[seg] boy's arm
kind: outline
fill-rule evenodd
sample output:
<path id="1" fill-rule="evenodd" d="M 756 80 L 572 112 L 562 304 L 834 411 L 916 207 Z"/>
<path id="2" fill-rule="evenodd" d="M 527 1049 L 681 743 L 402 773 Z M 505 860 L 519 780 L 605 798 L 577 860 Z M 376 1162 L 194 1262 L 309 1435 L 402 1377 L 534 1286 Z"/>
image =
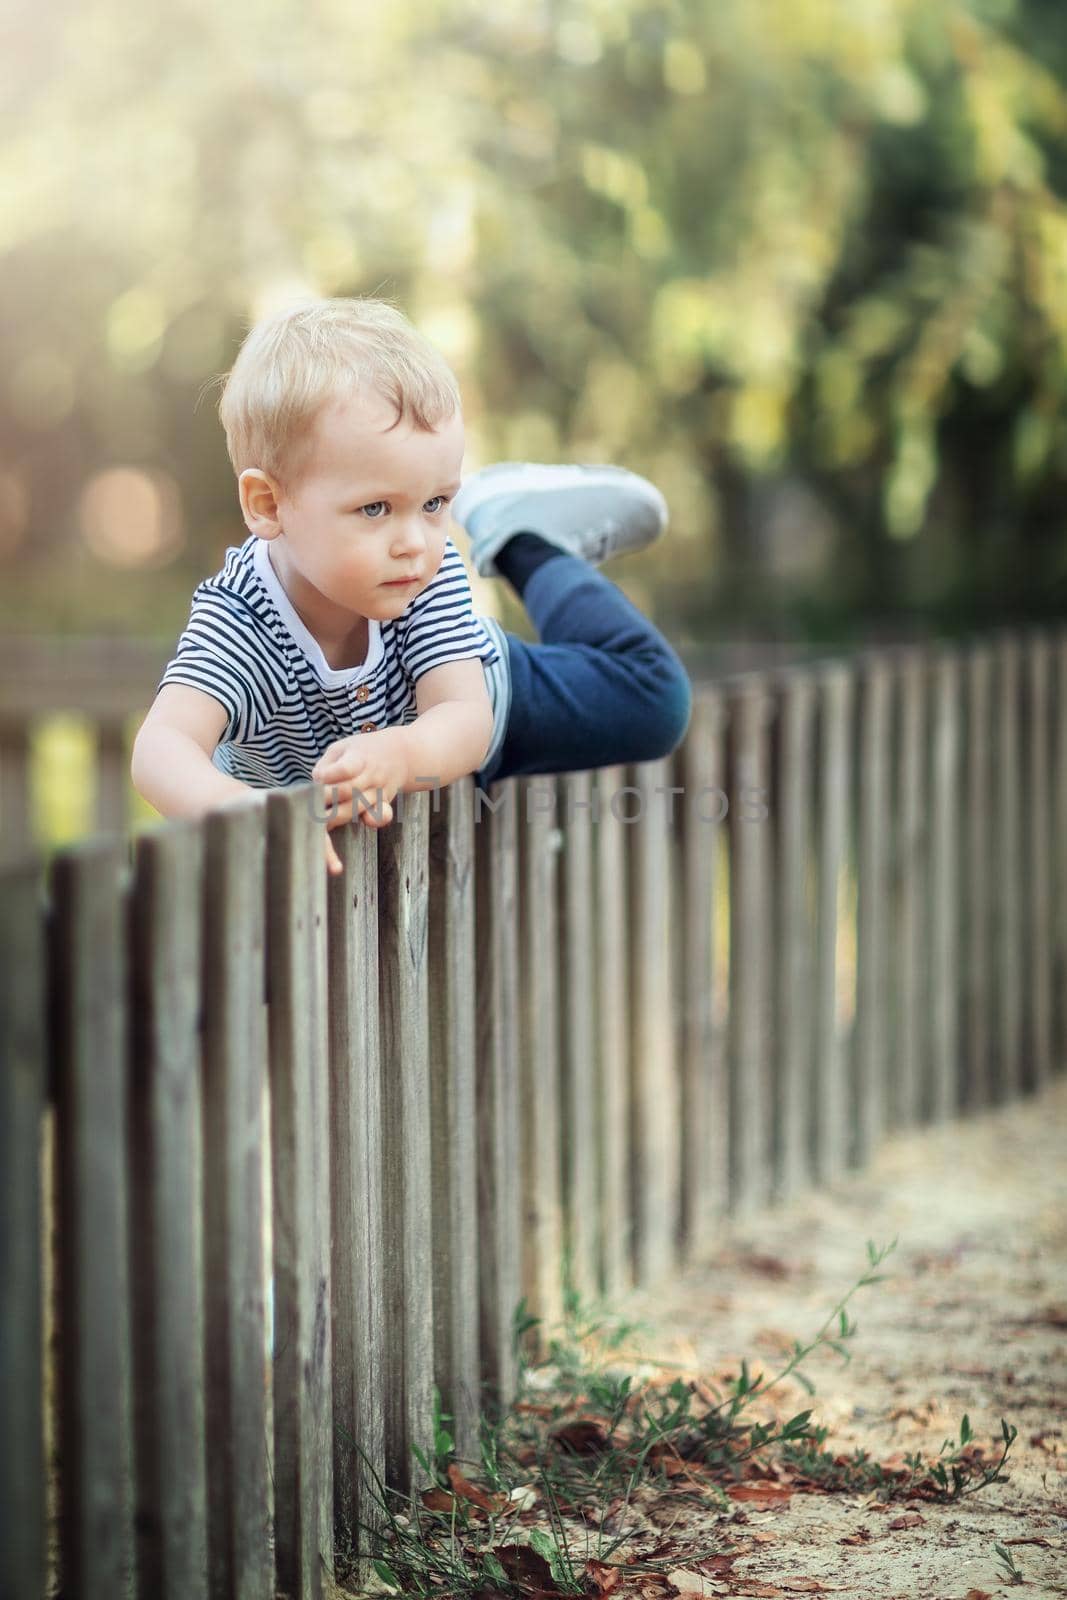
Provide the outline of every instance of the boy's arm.
<path id="1" fill-rule="evenodd" d="M 481 660 L 465 659 L 441 665 L 422 675 L 416 682 L 417 717 L 414 722 L 373 732 L 359 733 L 333 742 L 323 753 L 310 774 L 316 782 L 339 786 L 338 798 L 344 805 L 329 826 L 338 826 L 349 819 L 348 803 L 353 797 L 353 788 L 370 799 L 380 790 L 385 800 L 380 822 L 392 820 L 391 801 L 396 793 L 443 787 L 481 767 L 492 737 L 493 715 Z M 357 811 L 371 821 L 363 801 L 357 797 Z"/>
<path id="2" fill-rule="evenodd" d="M 442 787 L 479 769 L 487 753 L 493 734 L 493 714 L 481 660 L 476 658 L 447 663 L 422 675 L 415 684 L 418 718 L 403 728 L 408 744 L 408 779 L 403 786 L 406 793 L 438 785 Z"/>
<path id="3" fill-rule="evenodd" d="M 265 799 L 265 791 L 255 789 L 218 770 L 210 760 L 229 718 L 226 709 L 209 694 L 183 684 L 165 684 L 159 691 L 134 741 L 130 774 L 135 788 L 154 808 L 167 818 L 196 818 L 238 800 Z"/>

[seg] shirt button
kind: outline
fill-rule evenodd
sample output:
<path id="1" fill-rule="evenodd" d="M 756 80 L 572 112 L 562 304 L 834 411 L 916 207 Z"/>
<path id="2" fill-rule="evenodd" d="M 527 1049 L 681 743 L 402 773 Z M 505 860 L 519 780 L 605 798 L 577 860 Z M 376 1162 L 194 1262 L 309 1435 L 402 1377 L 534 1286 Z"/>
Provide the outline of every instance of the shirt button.
<path id="1" fill-rule="evenodd" d="M 355 699 L 361 704 L 366 702 L 370 696 L 370 687 L 366 684 L 359 684 L 355 690 Z"/>
<path id="2" fill-rule="evenodd" d="M 360 732 L 365 733 L 376 731 L 377 725 L 372 721 L 368 721 L 361 725 Z"/>

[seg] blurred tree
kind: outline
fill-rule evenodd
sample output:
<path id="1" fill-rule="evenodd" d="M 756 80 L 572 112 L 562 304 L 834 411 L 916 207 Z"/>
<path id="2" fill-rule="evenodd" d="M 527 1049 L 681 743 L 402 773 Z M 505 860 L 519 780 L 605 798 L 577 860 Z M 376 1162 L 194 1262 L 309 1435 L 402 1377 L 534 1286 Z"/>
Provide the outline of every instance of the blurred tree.
<path id="1" fill-rule="evenodd" d="M 886 611 L 966 626 L 993 616 L 1063 610 L 1067 579 L 1061 500 L 1067 474 L 1067 424 L 1060 405 L 1067 351 L 1067 12 L 1030 0 L 502 0 L 402 0 L 356 13 L 336 0 L 180 5 L 134 14 L 111 0 L 9 17 L 1 53 L 7 138 L 0 153 L 0 555 L 5 623 L 174 634 L 195 581 L 242 532 L 207 378 L 227 365 L 250 315 L 294 291 L 390 293 L 445 348 L 463 379 L 475 456 L 620 458 L 662 482 L 674 508 L 676 541 L 627 564 L 623 580 L 694 642 L 737 623 L 838 635 Z"/>

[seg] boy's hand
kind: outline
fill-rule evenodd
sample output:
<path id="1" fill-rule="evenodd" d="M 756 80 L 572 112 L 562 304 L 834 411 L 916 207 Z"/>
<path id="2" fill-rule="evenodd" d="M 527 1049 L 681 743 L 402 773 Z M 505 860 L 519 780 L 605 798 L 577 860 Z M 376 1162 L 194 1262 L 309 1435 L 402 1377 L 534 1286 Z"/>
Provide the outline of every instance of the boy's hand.
<path id="1" fill-rule="evenodd" d="M 327 803 L 336 808 L 327 823 L 326 849 L 328 869 L 335 874 L 342 870 L 340 861 L 328 836 L 331 830 L 347 824 L 355 815 L 374 827 L 383 827 L 393 819 L 392 800 L 408 781 L 408 757 L 407 742 L 402 727 L 364 734 L 358 734 L 333 742 L 321 755 L 311 774 L 313 781 L 328 785 Z"/>

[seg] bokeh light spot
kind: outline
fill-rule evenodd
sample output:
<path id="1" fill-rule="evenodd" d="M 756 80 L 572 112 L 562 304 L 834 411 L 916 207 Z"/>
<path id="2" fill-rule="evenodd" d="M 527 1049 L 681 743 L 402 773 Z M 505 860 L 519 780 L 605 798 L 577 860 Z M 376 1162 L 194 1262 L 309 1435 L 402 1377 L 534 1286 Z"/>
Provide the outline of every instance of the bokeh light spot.
<path id="1" fill-rule="evenodd" d="M 79 500 L 79 521 L 81 532 L 93 553 L 104 563 L 122 568 L 155 567 L 170 559 L 183 542 L 180 492 L 174 479 L 167 473 L 117 466 L 98 473 L 89 480 Z"/>

